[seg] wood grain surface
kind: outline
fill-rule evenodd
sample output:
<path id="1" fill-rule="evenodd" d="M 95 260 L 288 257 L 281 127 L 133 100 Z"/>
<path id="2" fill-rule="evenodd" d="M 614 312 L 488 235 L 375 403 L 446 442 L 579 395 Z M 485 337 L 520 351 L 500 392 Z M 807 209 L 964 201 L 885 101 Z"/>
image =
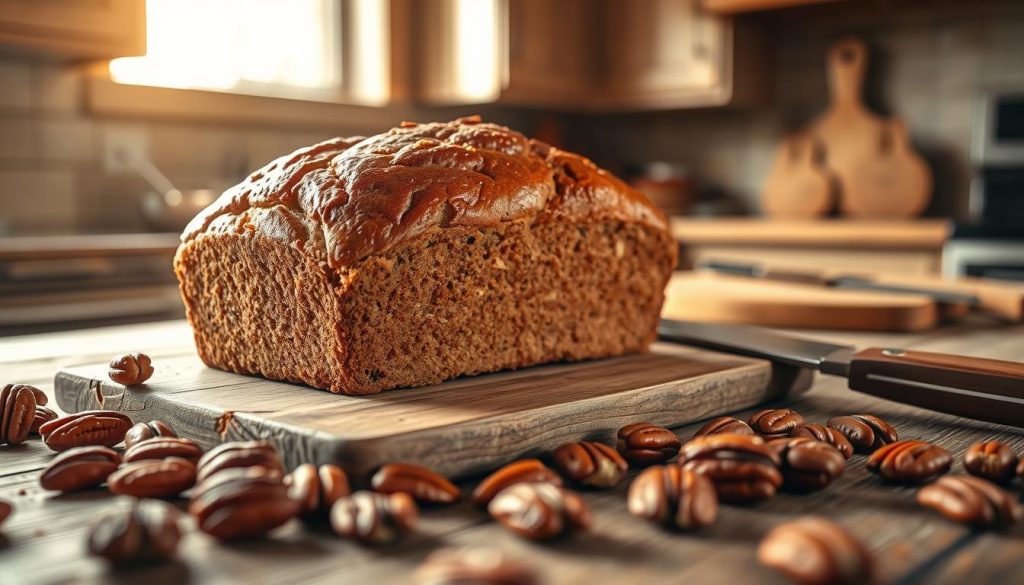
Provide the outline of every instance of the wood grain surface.
<path id="1" fill-rule="evenodd" d="M 922 331 L 935 326 L 939 315 L 933 299 L 925 296 L 830 288 L 811 284 L 781 282 L 705 272 L 689 273 L 676 272 L 671 279 L 664 314 L 668 317 L 685 320 L 749 324 L 762 326 L 861 331 Z"/>
<path id="2" fill-rule="evenodd" d="M 394 547 L 366 548 L 333 536 L 326 528 L 292 522 L 264 539 L 223 545 L 198 532 L 187 516 L 177 562 L 115 569 L 85 554 L 85 530 L 100 511 L 125 501 L 100 489 L 65 496 L 41 491 L 37 473 L 53 456 L 37 439 L 17 448 L 0 447 L 0 497 L 13 503 L 16 510 L 0 530 L 0 583 L 24 584 L 64 582 L 169 584 L 270 583 L 410 584 L 417 564 L 441 547 L 471 545 L 498 548 L 536 568 L 548 585 L 609 583 L 682 584 L 756 583 L 783 585 L 789 581 L 756 563 L 756 546 L 768 529 L 806 514 L 823 515 L 843 525 L 866 544 L 876 560 L 880 584 L 1004 584 L 1020 582 L 1024 565 L 1024 533 L 1020 527 L 1007 533 L 980 532 L 951 522 L 914 504 L 914 489 L 889 485 L 864 470 L 864 456 L 855 455 L 845 473 L 828 489 L 809 495 L 782 494 L 754 506 L 723 506 L 715 526 L 693 534 L 669 532 L 629 515 L 624 505 L 628 481 L 613 490 L 581 492 L 596 517 L 593 532 L 547 543 L 526 542 L 505 531 L 467 501 L 451 507 L 424 509 L 417 534 Z M 96 363 L 124 350 L 145 349 L 157 363 L 192 353 L 191 335 L 184 321 L 0 339 L 0 368 L 8 379 L 37 384 L 53 396 L 52 378 L 58 366 Z M 891 422 L 903 438 L 925 438 L 950 450 L 956 459 L 952 473 L 963 473 L 959 458 L 973 441 L 1001 439 L 1019 452 L 1024 451 L 1024 435 L 1018 430 L 928 412 L 849 391 L 841 378 L 819 377 L 810 392 L 778 404 L 796 409 L 814 423 L 838 414 L 873 413 Z M 901 334 L 819 332 L 814 335 L 829 341 L 860 346 L 902 347 L 1011 360 L 1024 360 L 1024 326 L 1007 326 L 976 319 L 925 333 Z M 674 430 L 685 441 L 702 425 L 701 420 Z M 477 482 L 471 478 L 458 484 L 467 496 Z M 736 416 L 748 417 L 754 409 L 743 409 Z"/>
<path id="3" fill-rule="evenodd" d="M 66 412 L 103 408 L 124 412 L 137 421 L 161 419 L 180 433 L 207 446 L 226 440 L 270 438 L 277 443 L 289 467 L 303 462 L 338 463 L 355 475 L 368 475 L 385 462 L 416 461 L 454 478 L 492 469 L 516 457 L 537 454 L 580 436 L 608 441 L 619 427 L 639 420 L 674 426 L 778 398 L 780 387 L 771 385 L 772 369 L 768 362 L 657 343 L 650 353 L 570 364 L 557 364 L 454 380 L 429 387 L 391 391 L 369 396 L 343 396 L 303 386 L 239 375 L 206 367 L 194 355 L 162 360 L 146 385 L 128 389 L 107 379 L 107 363 L 59 371 L 55 380 L 57 402 Z"/>

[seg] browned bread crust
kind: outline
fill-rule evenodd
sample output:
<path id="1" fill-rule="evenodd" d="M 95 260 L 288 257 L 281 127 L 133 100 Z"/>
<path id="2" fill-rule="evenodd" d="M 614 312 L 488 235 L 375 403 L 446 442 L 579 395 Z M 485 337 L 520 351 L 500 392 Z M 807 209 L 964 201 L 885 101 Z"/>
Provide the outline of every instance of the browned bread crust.
<path id="1" fill-rule="evenodd" d="M 213 367 L 307 384 L 349 394 L 364 394 L 395 387 L 430 384 L 456 376 L 565 359 L 584 359 L 644 350 L 653 339 L 664 287 L 675 261 L 675 248 L 664 217 L 645 197 L 584 158 L 531 140 L 517 132 L 472 117 L 445 123 L 404 125 L 373 137 L 329 140 L 276 160 L 226 192 L 187 226 L 174 264 L 201 358 Z"/>

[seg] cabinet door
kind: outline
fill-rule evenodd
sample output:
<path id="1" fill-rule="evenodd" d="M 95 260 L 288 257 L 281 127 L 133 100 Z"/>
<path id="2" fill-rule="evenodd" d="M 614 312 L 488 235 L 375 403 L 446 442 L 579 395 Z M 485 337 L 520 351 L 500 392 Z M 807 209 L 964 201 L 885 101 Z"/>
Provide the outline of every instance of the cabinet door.
<path id="1" fill-rule="evenodd" d="M 594 0 L 507 0 L 507 70 L 501 98 L 503 102 L 558 106 L 577 105 L 593 98 L 601 56 L 596 44 L 598 15 Z"/>
<path id="2" fill-rule="evenodd" d="M 0 0 L 0 45 L 4 45 L 57 56 L 77 58 L 109 58 L 143 54 L 145 50 L 145 0 Z"/>
<path id="3" fill-rule="evenodd" d="M 730 20 L 706 14 L 702 11 L 698 0 L 607 0 L 607 19 L 605 25 L 607 67 L 603 81 L 605 104 L 612 107 L 684 107 L 688 105 L 717 105 L 727 103 L 732 98 L 732 25 Z"/>

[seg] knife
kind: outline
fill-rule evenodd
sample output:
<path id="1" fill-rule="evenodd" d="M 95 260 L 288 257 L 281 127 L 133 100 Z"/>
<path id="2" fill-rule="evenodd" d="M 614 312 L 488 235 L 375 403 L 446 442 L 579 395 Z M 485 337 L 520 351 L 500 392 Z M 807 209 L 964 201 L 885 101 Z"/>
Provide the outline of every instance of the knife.
<path id="1" fill-rule="evenodd" d="M 785 335 L 761 328 L 749 326 L 701 323 L 662 319 L 658 328 L 659 337 L 665 340 L 815 369 L 824 374 L 847 377 L 851 389 L 895 401 L 968 418 L 1024 427 L 1024 363 L 893 348 L 872 348 L 862 349 Z"/>
<path id="2" fill-rule="evenodd" d="M 869 290 L 902 294 L 915 294 L 927 296 L 940 303 L 978 306 L 980 302 L 976 295 L 935 288 L 902 285 L 876 281 L 871 278 L 848 274 L 828 276 L 812 271 L 787 270 L 771 269 L 752 264 L 711 260 L 699 261 L 696 267 L 722 273 L 750 277 L 846 289 Z"/>

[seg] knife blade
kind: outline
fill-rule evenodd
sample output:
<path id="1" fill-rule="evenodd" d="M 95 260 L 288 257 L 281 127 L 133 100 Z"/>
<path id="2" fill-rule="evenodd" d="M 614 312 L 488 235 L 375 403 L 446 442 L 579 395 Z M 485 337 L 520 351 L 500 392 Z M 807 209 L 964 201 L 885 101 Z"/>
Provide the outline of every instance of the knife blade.
<path id="1" fill-rule="evenodd" d="M 697 263 L 697 267 L 721 273 L 772 280 L 817 285 L 842 289 L 867 290 L 900 294 L 916 294 L 930 297 L 936 302 L 948 304 L 963 304 L 971 306 L 978 306 L 980 302 L 976 295 L 934 288 L 902 285 L 884 282 L 878 282 L 870 278 L 851 274 L 844 274 L 833 276 L 826 276 L 813 271 L 787 270 L 770 269 L 754 264 L 713 260 L 704 260 Z"/>
<path id="2" fill-rule="evenodd" d="M 872 348 L 862 349 L 786 335 L 759 327 L 681 321 L 661 319 L 658 329 L 659 337 L 664 340 L 815 369 L 825 374 L 846 377 L 850 389 L 895 401 L 964 417 L 1020 427 L 1024 427 L 1024 363 L 893 348 Z"/>

